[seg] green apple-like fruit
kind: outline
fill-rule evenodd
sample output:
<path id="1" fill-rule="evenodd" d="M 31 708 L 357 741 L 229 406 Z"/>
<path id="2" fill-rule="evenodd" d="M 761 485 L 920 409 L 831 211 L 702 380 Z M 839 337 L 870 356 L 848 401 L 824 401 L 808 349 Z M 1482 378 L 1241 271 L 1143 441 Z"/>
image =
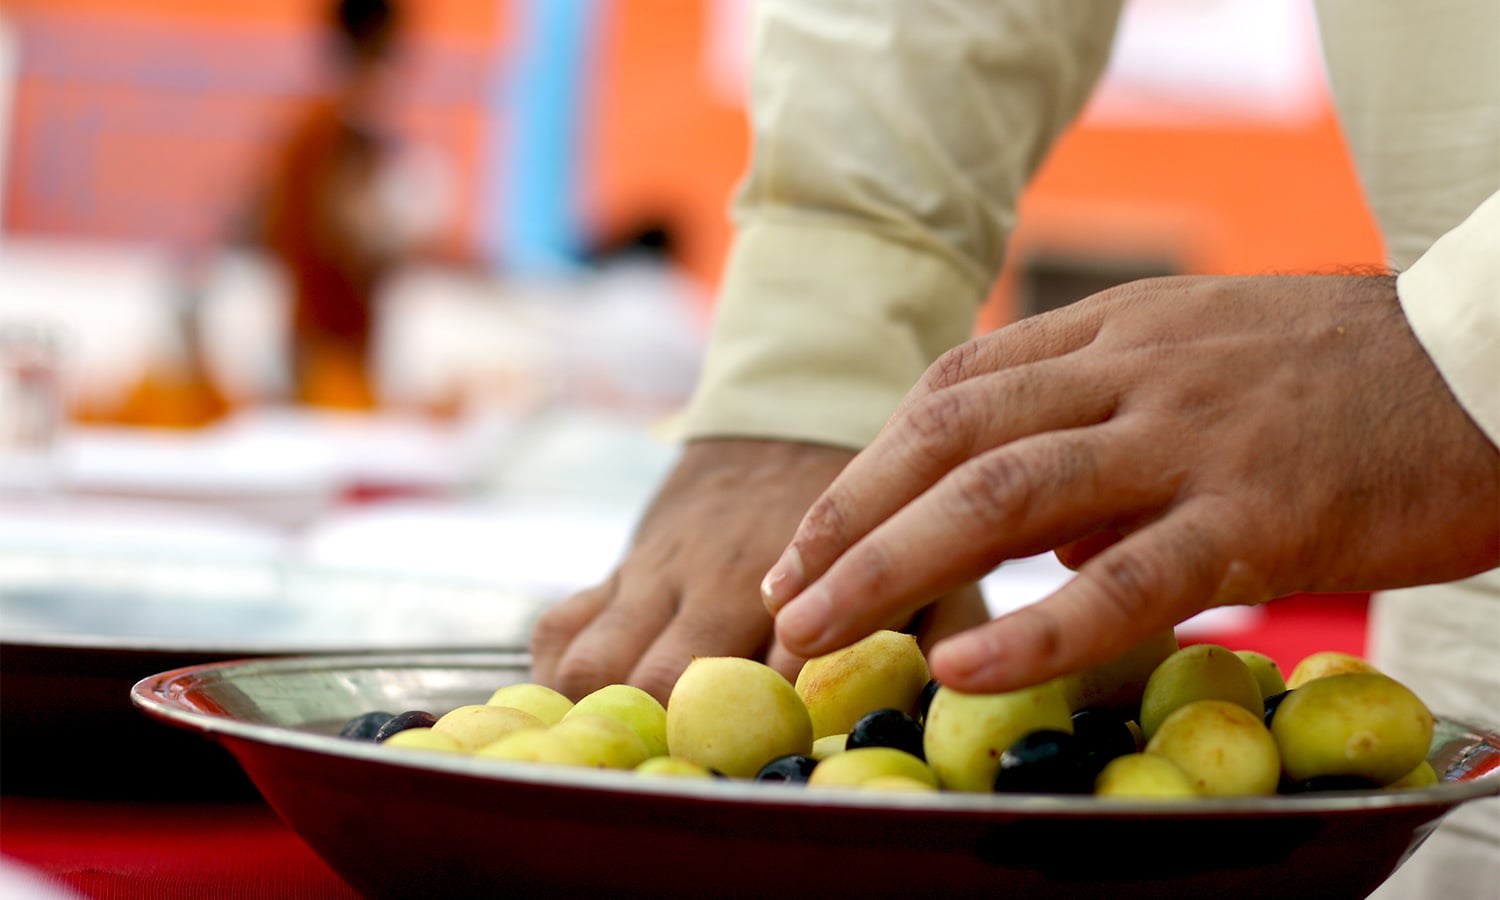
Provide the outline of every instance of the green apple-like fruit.
<path id="1" fill-rule="evenodd" d="M 667 742 L 670 753 L 733 777 L 752 778 L 767 761 L 790 754 L 808 755 L 813 744 L 812 725 L 808 710 L 792 684 L 775 670 L 758 661 L 736 657 L 699 657 L 691 661 L 674 685 L 666 707 Z"/>
<path id="2" fill-rule="evenodd" d="M 848 732 L 856 721 L 869 712 L 890 707 L 915 716 L 918 697 L 930 679 L 925 657 L 914 636 L 893 630 L 881 630 L 837 651 L 807 661 L 798 674 L 795 686 L 812 719 L 814 738 Z"/>
<path id="3" fill-rule="evenodd" d="M 437 719 L 431 727 L 433 731 L 441 733 L 451 738 L 466 752 L 472 752 L 510 733 L 526 729 L 545 727 L 541 719 L 529 713 L 514 708 L 477 704 L 457 707 Z"/>
<path id="4" fill-rule="evenodd" d="M 886 747 L 864 747 L 835 754 L 819 762 L 810 775 L 807 783 L 809 787 L 836 786 L 854 787 L 863 785 L 871 779 L 886 776 L 897 776 L 918 780 L 936 788 L 937 777 L 928 765 L 910 753 Z"/>
<path id="5" fill-rule="evenodd" d="M 563 721 L 574 715 L 602 715 L 618 719 L 631 728 L 641 739 L 651 757 L 667 755 L 666 726 L 666 712 L 661 703 L 643 689 L 627 684 L 611 684 L 598 689 L 580 699 L 563 717 Z"/>
<path id="6" fill-rule="evenodd" d="M 1360 672 L 1319 677 L 1290 692 L 1277 709 L 1271 727 L 1288 778 L 1297 781 L 1328 775 L 1356 775 L 1384 785 L 1404 777 L 1427 757 L 1435 727 L 1435 719 L 1421 700 L 1400 682 L 1380 673 Z"/>
<path id="7" fill-rule="evenodd" d="M 1119 756 L 1107 763 L 1096 778 L 1094 792 L 1095 796 L 1134 799 L 1171 799 L 1192 798 L 1198 796 L 1191 781 L 1185 772 L 1166 757 L 1140 753 Z"/>
<path id="8" fill-rule="evenodd" d="M 1235 653 L 1244 661 L 1259 685 L 1263 699 L 1279 694 L 1287 690 L 1287 684 L 1277 662 L 1266 654 L 1248 650 L 1239 650 Z"/>
<path id="9" fill-rule="evenodd" d="M 1082 709 L 1100 707 L 1133 711 L 1139 708 L 1146 685 L 1152 673 L 1162 662 L 1180 649 L 1175 633 L 1171 628 L 1152 635 L 1111 660 L 1083 671 L 1064 676 L 1059 679 L 1071 709 L 1076 712 Z"/>
<path id="10" fill-rule="evenodd" d="M 1209 699 L 1229 701 L 1238 704 L 1259 717 L 1264 715 L 1264 701 L 1260 685 L 1244 660 L 1231 650 L 1215 644 L 1199 644 L 1182 648 L 1161 662 L 1151 674 L 1142 697 L 1139 724 L 1148 743 L 1156 730 L 1173 711 L 1193 701 Z"/>
<path id="11" fill-rule="evenodd" d="M 836 753 L 846 751 L 848 735 L 844 733 L 840 733 L 816 739 L 809 754 L 814 760 L 822 760 Z"/>
<path id="12" fill-rule="evenodd" d="M 1377 673 L 1378 669 L 1362 657 L 1342 651 L 1318 651 L 1301 659 L 1286 678 L 1287 689 L 1296 689 L 1316 679 L 1332 675 L 1356 673 Z"/>
<path id="13" fill-rule="evenodd" d="M 877 775 L 866 780 L 859 785 L 861 789 L 895 792 L 934 792 L 938 790 L 935 784 L 929 781 L 902 775 L 890 774 L 892 775 Z"/>
<path id="14" fill-rule="evenodd" d="M 662 755 L 649 758 L 637 766 L 635 770 L 638 774 L 652 776 L 682 777 L 710 779 L 715 776 L 708 769 L 694 762 L 676 757 Z"/>
<path id="15" fill-rule="evenodd" d="M 1192 701 L 1175 709 L 1159 726 L 1148 742 L 1145 753 L 1167 758 L 1186 773 L 1196 793 L 1213 796 L 1257 796 L 1275 794 L 1282 772 L 1276 741 L 1265 727 L 1261 716 L 1232 701 L 1209 699 Z"/>
<path id="16" fill-rule="evenodd" d="M 454 739 L 429 727 L 417 727 L 403 730 L 384 740 L 380 745 L 405 749 L 426 750 L 462 754 L 467 751 Z"/>
<path id="17" fill-rule="evenodd" d="M 1414 789 L 1427 787 L 1437 784 L 1440 780 L 1435 770 L 1429 762 L 1424 759 L 1407 774 L 1385 786 L 1387 789 L 1396 790 Z"/>
<path id="18" fill-rule="evenodd" d="M 965 694 L 944 686 L 937 689 L 927 713 L 923 744 L 924 755 L 944 789 L 980 792 L 991 792 L 1001 754 L 1027 732 L 1051 728 L 1072 734 L 1073 727 L 1070 708 L 1060 682 L 1053 680 L 1030 688 L 998 694 Z"/>
<path id="19" fill-rule="evenodd" d="M 487 705 L 515 708 L 531 713 L 549 726 L 558 723 L 573 705 L 573 700 L 553 689 L 536 683 L 521 683 L 499 687 L 487 701 Z"/>
<path id="20" fill-rule="evenodd" d="M 570 766 L 586 766 L 591 764 L 589 758 L 563 735 L 553 733 L 549 727 L 514 732 L 474 752 L 473 756 L 480 758 Z"/>
<path id="21" fill-rule="evenodd" d="M 651 756 L 642 740 L 630 726 L 618 719 L 601 715 L 570 713 L 547 731 L 566 740 L 583 756 L 585 765 L 599 768 L 622 769 L 633 769 Z"/>

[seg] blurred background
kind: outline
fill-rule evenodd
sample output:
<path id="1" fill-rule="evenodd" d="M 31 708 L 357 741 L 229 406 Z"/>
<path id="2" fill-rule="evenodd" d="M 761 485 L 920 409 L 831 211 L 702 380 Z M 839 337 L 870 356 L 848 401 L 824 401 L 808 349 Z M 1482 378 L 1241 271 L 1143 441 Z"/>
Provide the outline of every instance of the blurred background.
<path id="1" fill-rule="evenodd" d="M 748 156 L 744 101 L 750 0 L 432 0 L 406 3 L 390 23 L 374 13 L 338 22 L 324 0 L 10 0 L 0 11 L 0 411 L 4 434 L 2 539 L 285 555 L 313 561 L 499 579 L 555 596 L 604 576 L 675 449 L 652 438 L 651 427 L 685 400 L 695 377 L 729 233 L 727 199 Z M 1298 0 L 1133 0 L 1101 89 L 1028 190 L 1008 263 L 980 320 L 988 329 L 1135 277 L 1170 273 L 1302 271 L 1381 262 L 1381 250 L 1329 104 L 1310 5 Z"/>

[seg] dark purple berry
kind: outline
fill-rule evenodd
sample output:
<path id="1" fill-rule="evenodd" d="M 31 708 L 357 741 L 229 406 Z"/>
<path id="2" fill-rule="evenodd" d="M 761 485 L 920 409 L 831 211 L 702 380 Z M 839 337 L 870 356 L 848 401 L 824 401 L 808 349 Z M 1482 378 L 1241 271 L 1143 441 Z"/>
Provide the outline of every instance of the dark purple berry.
<path id="1" fill-rule="evenodd" d="M 1328 792 L 1380 790 L 1383 786 L 1372 780 L 1358 775 L 1344 774 L 1342 775 L 1322 775 L 1299 781 L 1284 781 L 1278 788 L 1278 793 L 1289 794 L 1298 794 Z"/>
<path id="2" fill-rule="evenodd" d="M 1264 699 L 1264 716 L 1263 720 L 1266 727 L 1270 728 L 1275 713 L 1279 706 L 1292 691 L 1289 690 L 1271 695 Z"/>
<path id="3" fill-rule="evenodd" d="M 1002 753 L 994 781 L 994 791 L 1010 793 L 1046 793 L 1085 794 L 1093 791 L 1094 775 L 1082 746 L 1072 734 L 1060 730 L 1044 729 L 1025 734 Z"/>
<path id="4" fill-rule="evenodd" d="M 374 737 L 375 742 L 382 742 L 397 733 L 411 728 L 430 727 L 436 722 L 436 717 L 429 712 L 418 710 L 408 710 L 393 716 L 378 729 Z"/>
<path id="5" fill-rule="evenodd" d="M 1073 733 L 1096 775 L 1111 759 L 1137 751 L 1136 735 L 1129 726 L 1130 718 L 1128 713 L 1100 707 L 1082 709 L 1072 715 Z"/>
<path id="6" fill-rule="evenodd" d="M 806 783 L 818 761 L 808 756 L 797 754 L 792 754 L 779 757 L 765 764 L 757 773 L 754 780 L 766 782 Z"/>
<path id="7" fill-rule="evenodd" d="M 382 711 L 372 711 L 353 718 L 346 723 L 339 733 L 339 737 L 363 741 L 374 741 L 380 728 L 393 718 L 393 714 Z"/>
<path id="8" fill-rule="evenodd" d="M 936 680 L 929 680 L 919 694 L 917 704 L 916 717 L 919 721 L 924 723 L 934 696 L 940 686 Z"/>
<path id="9" fill-rule="evenodd" d="M 850 729 L 845 746 L 848 751 L 864 747 L 884 747 L 900 750 L 925 760 L 923 748 L 923 728 L 917 720 L 897 709 L 889 708 L 872 711 L 858 719 Z"/>

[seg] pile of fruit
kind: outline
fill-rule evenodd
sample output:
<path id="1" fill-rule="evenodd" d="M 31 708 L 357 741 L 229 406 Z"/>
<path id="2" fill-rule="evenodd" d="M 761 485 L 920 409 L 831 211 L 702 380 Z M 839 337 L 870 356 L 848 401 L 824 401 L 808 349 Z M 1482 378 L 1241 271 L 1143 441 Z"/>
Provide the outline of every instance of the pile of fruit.
<path id="1" fill-rule="evenodd" d="M 544 686 L 528 683 L 501 686 L 485 704 L 465 705 L 436 716 L 424 710 L 368 713 L 347 723 L 342 736 L 400 748 L 468 754 L 480 758 L 629 770 L 645 775 L 738 778 L 770 782 L 892 790 L 1082 794 L 1132 798 L 1180 798 L 1421 787 L 1438 781 L 1427 757 L 1436 721 L 1412 691 L 1356 656 L 1329 651 L 1304 658 L 1285 679 L 1274 659 L 1207 643 L 1181 647 L 1171 630 L 1155 636 L 1108 663 L 1028 689 L 998 694 L 964 694 L 932 682 L 922 651 L 910 634 L 883 631 L 805 665 L 794 684 L 761 662 L 735 657 L 697 658 L 683 671 L 665 706 L 637 687 L 612 684 L 574 701 Z"/>

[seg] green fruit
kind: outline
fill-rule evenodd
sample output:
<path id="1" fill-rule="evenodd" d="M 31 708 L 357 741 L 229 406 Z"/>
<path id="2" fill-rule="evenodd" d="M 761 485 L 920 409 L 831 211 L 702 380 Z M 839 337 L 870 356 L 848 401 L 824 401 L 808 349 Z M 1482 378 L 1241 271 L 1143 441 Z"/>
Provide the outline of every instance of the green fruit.
<path id="1" fill-rule="evenodd" d="M 384 740 L 380 745 L 408 749 L 436 751 L 461 754 L 465 752 L 464 748 L 453 738 L 427 727 L 418 727 L 402 730 Z"/>
<path id="2" fill-rule="evenodd" d="M 516 708 L 530 713 L 549 726 L 558 723 L 573 705 L 573 701 L 556 690 L 534 683 L 520 683 L 501 687 L 494 692 L 486 705 Z"/>
<path id="3" fill-rule="evenodd" d="M 1287 688 L 1286 682 L 1276 661 L 1267 655 L 1254 651 L 1240 650 L 1235 653 L 1244 661 L 1259 685 L 1263 699 L 1284 692 Z"/>
<path id="4" fill-rule="evenodd" d="M 1189 702 L 1171 713 L 1148 741 L 1145 753 L 1169 759 L 1186 774 L 1196 793 L 1213 796 L 1257 796 L 1275 794 L 1280 779 L 1281 767 L 1276 741 L 1265 727 L 1261 717 L 1234 702 L 1210 699 Z"/>
<path id="5" fill-rule="evenodd" d="M 667 741 L 670 753 L 733 777 L 752 778 L 765 763 L 780 756 L 809 753 L 812 746 L 812 724 L 808 711 L 791 683 L 764 663 L 737 657 L 696 657 L 678 678 L 669 697 L 666 710 Z"/>
<path id="6" fill-rule="evenodd" d="M 847 734 L 839 733 L 816 739 L 808 756 L 820 761 L 847 749 Z"/>
<path id="7" fill-rule="evenodd" d="M 1435 770 L 1428 761 L 1423 760 L 1407 774 L 1385 786 L 1388 789 L 1397 790 L 1414 789 L 1427 787 L 1437 784 L 1440 780 Z"/>
<path id="8" fill-rule="evenodd" d="M 1341 651 L 1319 651 L 1301 659 L 1286 679 L 1287 689 L 1298 688 L 1316 679 L 1332 675 L 1358 673 L 1378 673 L 1377 668 L 1361 657 Z"/>
<path id="9" fill-rule="evenodd" d="M 924 754 L 943 788 L 987 793 L 991 791 L 1001 755 L 1014 742 L 1028 732 L 1044 729 L 1053 729 L 1072 733 L 1071 711 L 1059 682 L 1054 680 L 1030 688 L 998 694 L 964 694 L 945 686 L 938 688 L 928 709 L 923 742 Z"/>
<path id="10" fill-rule="evenodd" d="M 1148 743 L 1156 730 L 1173 711 L 1194 701 L 1213 699 L 1236 703 L 1260 718 L 1264 713 L 1264 704 L 1260 686 L 1247 664 L 1237 654 L 1219 645 L 1199 644 L 1183 648 L 1172 654 L 1155 669 L 1146 683 L 1138 722 Z"/>
<path id="11" fill-rule="evenodd" d="M 1062 677 L 1060 681 L 1071 709 L 1076 712 L 1082 709 L 1101 707 L 1133 711 L 1139 708 L 1146 685 L 1151 675 L 1160 664 L 1180 648 L 1174 630 L 1168 629 L 1147 638 L 1113 659 L 1091 668 Z"/>
<path id="12" fill-rule="evenodd" d="M 651 755 L 640 737 L 626 724 L 618 719 L 602 715 L 582 714 L 575 715 L 571 713 L 547 731 L 568 741 L 583 756 L 585 765 L 599 768 L 622 769 L 634 769 Z"/>
<path id="13" fill-rule="evenodd" d="M 532 729 L 512 733 L 475 751 L 473 755 L 478 758 L 493 759 L 572 766 L 590 766 L 590 760 L 564 736 L 552 733 L 551 729 Z"/>
<path id="14" fill-rule="evenodd" d="M 861 786 L 873 778 L 895 776 L 918 780 L 935 788 L 938 782 L 935 773 L 921 760 L 906 752 L 887 747 L 864 747 L 835 754 L 819 762 L 810 775 L 807 784 L 811 786 Z"/>
<path id="15" fill-rule="evenodd" d="M 811 717 L 815 739 L 849 731 L 859 718 L 876 709 L 894 708 L 915 716 L 918 697 L 930 679 L 925 657 L 913 635 L 883 629 L 837 651 L 809 660 L 799 672 L 795 686 Z"/>
<path id="16" fill-rule="evenodd" d="M 714 775 L 703 766 L 685 759 L 663 755 L 649 758 L 636 767 L 635 771 L 642 775 L 712 779 Z"/>
<path id="17" fill-rule="evenodd" d="M 863 781 L 858 787 L 867 790 L 872 790 L 896 792 L 934 792 L 939 789 L 933 783 L 923 780 L 902 775 L 879 775 Z"/>
<path id="18" fill-rule="evenodd" d="M 1434 717 L 1418 697 L 1398 681 L 1382 674 L 1365 672 L 1324 676 L 1307 682 L 1287 696 L 1277 710 L 1271 725 L 1288 778 L 1297 781 L 1328 775 L 1357 775 L 1385 785 L 1404 777 L 1428 756 L 1435 726 Z"/>
<path id="19" fill-rule="evenodd" d="M 1095 779 L 1095 796 L 1137 799 L 1167 799 L 1190 798 L 1198 796 L 1186 773 L 1168 758 L 1144 753 L 1134 753 L 1118 757 L 1110 761 Z"/>
<path id="20" fill-rule="evenodd" d="M 667 755 L 666 725 L 666 711 L 660 702 L 644 690 L 627 684 L 612 684 L 601 688 L 583 697 L 564 715 L 563 720 L 576 715 L 602 715 L 617 719 L 627 725 L 642 739 L 650 757 Z"/>
<path id="21" fill-rule="evenodd" d="M 452 738 L 465 752 L 472 752 L 510 733 L 530 728 L 541 728 L 545 725 L 538 717 L 523 711 L 507 707 L 483 705 L 468 705 L 455 708 L 437 719 L 431 729 Z"/>

